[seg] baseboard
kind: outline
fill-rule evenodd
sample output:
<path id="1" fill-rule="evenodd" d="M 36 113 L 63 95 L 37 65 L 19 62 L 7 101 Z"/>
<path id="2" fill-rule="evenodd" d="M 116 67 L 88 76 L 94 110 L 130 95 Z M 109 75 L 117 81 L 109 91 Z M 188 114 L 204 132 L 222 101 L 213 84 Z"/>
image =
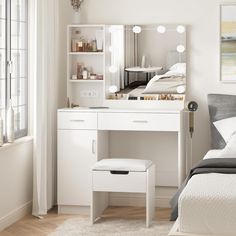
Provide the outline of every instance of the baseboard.
<path id="1" fill-rule="evenodd" d="M 5 216 L 1 218 L 0 219 L 0 232 L 14 223 L 19 220 L 26 215 L 30 213 L 31 213 L 32 209 L 32 201 L 30 201 L 28 202 L 16 209 L 15 209 L 9 213 Z"/>
<path id="2" fill-rule="evenodd" d="M 109 205 L 112 206 L 145 206 L 146 202 L 146 200 L 144 196 L 130 196 L 126 195 L 122 194 L 124 195 L 110 195 L 109 200 Z M 170 201 L 171 197 L 167 196 L 163 196 L 159 197 L 156 197 L 155 202 L 155 206 L 157 207 L 166 208 L 170 208 Z"/>
<path id="3" fill-rule="evenodd" d="M 58 205 L 58 214 L 77 214 L 89 216 L 90 214 L 90 207 L 88 206 L 74 206 L 62 205 Z"/>

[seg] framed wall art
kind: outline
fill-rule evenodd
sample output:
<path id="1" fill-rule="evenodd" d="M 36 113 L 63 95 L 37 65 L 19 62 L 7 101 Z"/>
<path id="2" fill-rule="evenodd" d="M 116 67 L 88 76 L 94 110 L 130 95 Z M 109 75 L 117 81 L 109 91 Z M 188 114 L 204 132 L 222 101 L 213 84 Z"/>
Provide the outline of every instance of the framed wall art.
<path id="1" fill-rule="evenodd" d="M 220 78 L 222 82 L 227 82 L 236 83 L 236 4 L 224 4 L 220 6 L 220 59 L 221 73 Z"/>

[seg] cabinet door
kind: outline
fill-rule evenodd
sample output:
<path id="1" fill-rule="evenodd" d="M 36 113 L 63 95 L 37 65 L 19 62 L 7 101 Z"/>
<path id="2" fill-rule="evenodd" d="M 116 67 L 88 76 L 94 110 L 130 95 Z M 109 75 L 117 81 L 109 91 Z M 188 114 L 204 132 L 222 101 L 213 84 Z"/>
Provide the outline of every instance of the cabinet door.
<path id="1" fill-rule="evenodd" d="M 97 131 L 89 130 L 58 130 L 58 205 L 76 205 L 85 206 L 90 205 L 91 192 L 91 167 L 97 160 L 96 150 L 97 136 Z"/>

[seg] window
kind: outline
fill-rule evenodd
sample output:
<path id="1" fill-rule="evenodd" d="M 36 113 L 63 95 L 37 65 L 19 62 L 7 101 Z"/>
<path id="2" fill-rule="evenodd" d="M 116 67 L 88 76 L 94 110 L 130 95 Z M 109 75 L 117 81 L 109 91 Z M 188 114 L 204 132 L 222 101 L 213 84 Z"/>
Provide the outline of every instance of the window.
<path id="1" fill-rule="evenodd" d="M 28 52 L 27 49 L 27 40 L 28 36 L 27 31 L 27 0 L 0 0 L 0 114 L 4 121 L 4 128 L 5 126 L 4 135 L 7 139 L 5 132 L 7 123 L 6 116 L 6 111 L 11 103 L 14 110 L 15 137 L 18 138 L 27 135 L 27 125 L 28 123 L 27 119 L 28 115 L 27 108 L 27 82 L 28 78 L 27 59 Z"/>

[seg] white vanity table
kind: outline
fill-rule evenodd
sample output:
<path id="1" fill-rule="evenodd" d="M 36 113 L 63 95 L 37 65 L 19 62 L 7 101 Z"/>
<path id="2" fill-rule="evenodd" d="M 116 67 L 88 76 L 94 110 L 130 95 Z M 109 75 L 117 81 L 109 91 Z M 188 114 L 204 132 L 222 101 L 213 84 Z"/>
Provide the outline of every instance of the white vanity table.
<path id="1" fill-rule="evenodd" d="M 156 187 L 165 189 L 158 197 L 159 204 L 165 202 L 162 206 L 168 206 L 169 200 L 176 189 L 184 180 L 186 171 L 185 164 L 185 157 L 183 117 L 186 82 L 186 30 L 184 26 L 166 25 L 164 34 L 158 31 L 160 25 L 69 25 L 67 31 L 67 95 L 69 102 L 85 107 L 94 106 L 107 106 L 111 109 L 93 109 L 85 108 L 63 109 L 58 110 L 58 213 L 79 213 L 90 204 L 91 194 L 91 166 L 100 159 L 107 158 L 132 158 L 152 160 L 156 166 Z M 155 88 L 150 94 L 145 93 L 145 88 L 129 88 L 125 82 L 143 81 L 143 73 L 158 72 L 162 74 L 167 72 L 171 73 L 171 78 L 167 76 L 167 86 L 176 89 L 166 92 L 162 82 L 159 86 L 163 88 L 161 92 Z M 125 197 L 109 194 L 110 205 L 122 204 Z M 84 40 L 88 43 L 95 39 L 100 47 L 94 49 L 82 47 Z M 142 55 L 148 55 L 148 67 L 140 68 L 140 60 Z M 91 77 L 84 79 L 81 67 L 89 69 Z M 128 202 L 136 205 L 138 197 L 134 196 L 127 196 Z M 183 91 L 179 93 L 177 88 L 180 86 Z M 129 100 L 127 94 L 131 94 L 132 101 Z M 129 72 L 135 72 L 127 78 Z M 176 86 L 176 79 L 181 83 Z M 134 30 L 140 28 L 139 33 Z"/>
<path id="2" fill-rule="evenodd" d="M 58 110 L 58 200 L 59 212 L 64 213 L 69 213 L 78 212 L 77 208 L 81 210 L 81 206 L 88 206 L 90 203 L 90 198 L 91 174 L 90 169 L 93 164 L 97 161 L 104 158 L 112 158 L 109 153 L 109 131 L 130 131 L 153 132 L 175 132 L 177 136 L 178 149 L 176 155 L 178 159 L 177 169 L 178 173 L 176 185 L 180 185 L 184 179 L 186 170 L 185 166 L 183 119 L 183 112 L 180 110 L 151 110 L 97 109 L 77 108 L 79 109 L 62 109 Z"/>

